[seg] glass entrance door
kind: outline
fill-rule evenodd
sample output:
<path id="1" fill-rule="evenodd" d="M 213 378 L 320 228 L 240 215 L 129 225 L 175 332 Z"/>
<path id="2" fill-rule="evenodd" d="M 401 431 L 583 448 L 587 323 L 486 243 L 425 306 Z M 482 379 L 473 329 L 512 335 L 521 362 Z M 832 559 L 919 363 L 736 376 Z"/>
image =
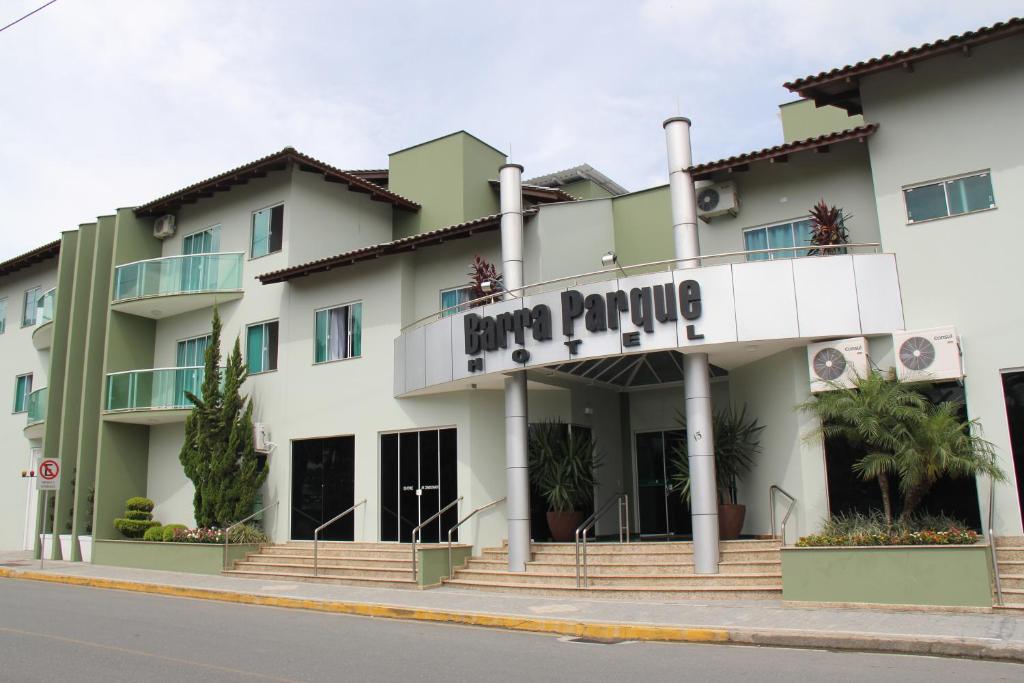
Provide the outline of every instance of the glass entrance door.
<path id="1" fill-rule="evenodd" d="M 292 485 L 291 538 L 295 540 L 312 540 L 316 528 L 352 506 L 354 502 L 354 436 L 292 441 Z M 321 540 L 348 541 L 354 540 L 354 517 L 350 514 L 325 529 L 320 535 Z"/>
<path id="2" fill-rule="evenodd" d="M 380 482 L 381 508 L 381 541 L 410 542 L 412 530 L 457 498 L 457 431 L 453 428 L 383 434 L 380 438 L 381 476 Z M 435 543 L 447 538 L 447 530 L 457 522 L 458 511 L 454 507 L 422 529 L 422 542 Z"/>
<path id="3" fill-rule="evenodd" d="M 635 476 L 637 491 L 637 511 L 641 536 L 661 536 L 686 535 L 692 533 L 689 506 L 683 502 L 678 492 L 673 489 L 671 459 L 673 452 L 685 438 L 685 430 L 667 430 L 669 431 L 639 432 L 635 434 Z"/>
<path id="4" fill-rule="evenodd" d="M 1007 417 L 1020 509 L 1024 522 L 1024 372 L 1003 373 L 1002 377 Z"/>

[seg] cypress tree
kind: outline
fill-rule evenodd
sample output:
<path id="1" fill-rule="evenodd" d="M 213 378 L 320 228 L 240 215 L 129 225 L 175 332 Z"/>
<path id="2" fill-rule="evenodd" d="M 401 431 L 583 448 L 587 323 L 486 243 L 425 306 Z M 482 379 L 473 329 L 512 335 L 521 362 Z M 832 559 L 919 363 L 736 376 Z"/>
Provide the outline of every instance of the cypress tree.
<path id="1" fill-rule="evenodd" d="M 259 466 L 253 445 L 252 403 L 240 395 L 240 388 L 247 375 L 237 337 L 223 374 L 223 389 L 221 385 L 220 351 L 221 321 L 215 307 L 210 342 L 205 353 L 204 377 L 200 397 L 187 391 L 186 395 L 193 404 L 193 410 L 186 420 L 184 442 L 179 458 L 186 474 L 194 485 L 194 512 L 197 525 L 201 527 L 225 527 L 249 514 L 259 490 L 266 478 L 266 469 Z"/>

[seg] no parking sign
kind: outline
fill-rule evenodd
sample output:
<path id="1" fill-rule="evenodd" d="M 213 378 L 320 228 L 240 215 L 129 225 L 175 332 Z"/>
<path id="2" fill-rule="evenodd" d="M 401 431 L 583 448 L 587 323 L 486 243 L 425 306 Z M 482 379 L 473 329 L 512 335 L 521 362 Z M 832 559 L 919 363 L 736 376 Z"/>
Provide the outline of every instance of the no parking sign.
<path id="1" fill-rule="evenodd" d="M 37 490 L 42 491 L 53 491 L 58 490 L 60 481 L 60 463 L 58 459 L 49 458 L 47 459 L 42 459 L 39 463 L 36 480 L 37 484 Z"/>

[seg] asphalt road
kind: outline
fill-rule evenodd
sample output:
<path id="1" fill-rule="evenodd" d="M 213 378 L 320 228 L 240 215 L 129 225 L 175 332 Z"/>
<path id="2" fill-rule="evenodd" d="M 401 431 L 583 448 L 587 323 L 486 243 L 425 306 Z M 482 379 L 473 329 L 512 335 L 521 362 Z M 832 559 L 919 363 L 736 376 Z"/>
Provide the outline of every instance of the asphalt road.
<path id="1" fill-rule="evenodd" d="M 857 681 L 915 683 L 1024 680 L 1024 665 L 919 657 L 712 645 L 637 643 L 601 644 L 570 642 L 563 638 L 476 628 L 345 616 L 4 579 L 0 581 L 0 681 L 93 681 L 142 683 L 152 681 L 454 681 L 612 681 L 630 683 L 638 681 Z"/>

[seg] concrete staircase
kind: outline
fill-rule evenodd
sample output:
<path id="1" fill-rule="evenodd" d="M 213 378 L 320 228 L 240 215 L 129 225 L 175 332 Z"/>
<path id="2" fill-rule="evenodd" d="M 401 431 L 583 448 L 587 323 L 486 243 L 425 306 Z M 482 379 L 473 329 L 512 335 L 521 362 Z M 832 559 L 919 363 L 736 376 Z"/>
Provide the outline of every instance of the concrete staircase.
<path id="1" fill-rule="evenodd" d="M 527 564 L 526 572 L 507 572 L 507 546 L 484 549 L 481 556 L 469 559 L 464 567 L 455 569 L 453 577 L 445 584 L 469 589 L 551 595 L 580 595 L 622 598 L 694 599 L 782 599 L 780 542 L 776 540 L 737 540 L 721 542 L 720 574 L 714 575 L 696 575 L 693 570 L 692 544 L 688 542 L 645 542 L 588 544 L 589 589 L 576 589 L 575 550 L 573 543 L 536 543 L 532 545 L 533 560 Z"/>
<path id="2" fill-rule="evenodd" d="M 1024 610 L 1024 537 L 996 537 L 996 552 L 1003 596 L 1003 607 L 1011 609 Z"/>
<path id="3" fill-rule="evenodd" d="M 313 577 L 313 543 L 309 541 L 291 541 L 286 543 L 263 546 L 258 553 L 249 553 L 245 560 L 237 561 L 232 569 L 223 571 L 223 575 L 270 580 L 298 581 L 345 585 L 416 588 L 417 584 L 412 575 L 411 546 L 390 543 L 338 542 L 320 542 L 318 550 L 318 576 Z"/>

